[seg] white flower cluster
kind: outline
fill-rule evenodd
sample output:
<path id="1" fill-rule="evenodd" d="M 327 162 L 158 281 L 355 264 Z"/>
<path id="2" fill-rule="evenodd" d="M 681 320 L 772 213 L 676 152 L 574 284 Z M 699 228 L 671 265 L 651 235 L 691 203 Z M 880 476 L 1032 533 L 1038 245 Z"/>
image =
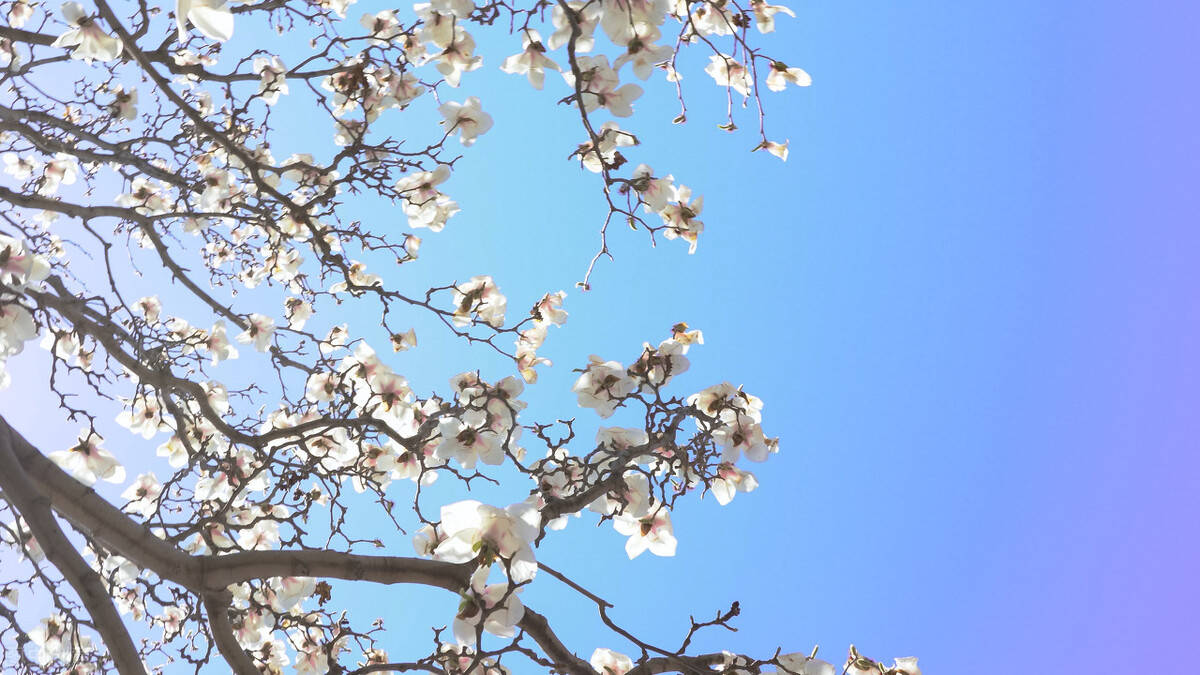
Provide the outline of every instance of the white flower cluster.
<path id="1" fill-rule="evenodd" d="M 690 488 L 703 482 L 722 506 L 729 503 L 737 492 L 750 492 L 758 487 L 756 476 L 735 466 L 743 452 L 750 461 L 761 462 L 778 451 L 777 439 L 765 437 L 761 427 L 762 401 L 725 382 L 688 397 L 689 413 L 699 426 L 721 449 L 720 461 L 708 478 L 702 478 L 694 467 L 677 457 L 674 450 L 659 448 L 643 428 L 601 427 L 595 440 L 600 452 L 595 464 L 601 472 L 625 465 L 621 483 L 592 502 L 588 508 L 612 518 L 617 531 L 627 536 L 626 551 L 631 559 L 648 550 L 656 555 L 673 556 L 676 548 L 668 505 L 653 496 L 649 476 L 669 476 L 676 484 Z M 594 409 L 602 418 L 610 417 L 639 391 L 656 390 L 690 367 L 686 354 L 690 345 L 703 343 L 703 335 L 681 323 L 673 327 L 672 336 L 655 347 L 645 343 L 642 354 L 629 368 L 593 355 L 573 387 L 580 406 Z M 543 499 L 570 497 L 576 485 L 581 484 L 582 468 L 553 453 L 537 465 L 546 477 L 539 488 Z M 560 527 L 565 523 L 551 522 Z"/>
<path id="2" fill-rule="evenodd" d="M 552 294 L 548 293 L 536 304 L 531 312 L 533 322 L 531 327 L 521 331 L 516 342 L 516 356 L 518 369 L 527 383 L 537 382 L 537 372 L 533 369 L 538 365 L 552 365 L 551 360 L 537 356 L 537 351 L 544 343 L 550 325 L 563 325 L 566 321 L 568 314 L 562 307 L 566 294 L 563 290 Z"/>
<path id="3" fill-rule="evenodd" d="M 28 286 L 36 284 L 46 278 L 49 272 L 49 266 L 43 258 L 30 252 L 22 242 L 0 234 L 0 389 L 7 388 L 12 382 L 5 366 L 8 358 L 23 351 L 25 343 L 35 338 L 39 330 L 30 311 L 16 301 L 15 296 Z"/>
<path id="4" fill-rule="evenodd" d="M 269 672 L 281 672 L 284 666 L 293 665 L 295 672 L 307 675 L 316 675 L 328 672 L 331 662 L 345 648 L 344 639 L 327 642 L 320 630 L 305 627 L 307 615 L 302 605 L 317 592 L 317 580 L 309 577 L 283 577 L 269 579 L 257 584 L 240 583 L 229 587 L 233 598 L 233 607 L 238 610 L 239 620 L 233 627 L 233 633 L 240 645 L 268 666 Z M 287 627 L 282 640 L 276 626 L 280 623 Z M 288 653 L 295 650 L 294 665 Z"/>
<path id="5" fill-rule="evenodd" d="M 472 575 L 470 586 L 465 592 L 453 625 L 453 632 L 460 645 L 474 645 L 481 630 L 500 637 L 512 637 L 516 632 L 516 625 L 524 615 L 524 608 L 517 594 L 522 586 L 534 578 L 538 568 L 532 547 L 540 529 L 540 514 L 535 506 L 525 501 L 501 509 L 472 500 L 465 500 L 442 507 L 439 523 L 435 526 L 425 525 L 414 537 L 414 547 L 419 554 L 452 563 L 476 562 L 477 566 Z M 491 568 L 498 563 L 504 573 L 504 581 L 487 584 Z"/>
<path id="6" fill-rule="evenodd" d="M 478 321 L 496 328 L 503 327 L 507 300 L 496 285 L 490 275 L 473 276 L 466 284 L 456 285 L 453 291 L 453 300 L 454 306 L 453 320 L 456 326 L 467 326 Z"/>
<path id="7" fill-rule="evenodd" d="M 404 199 L 404 212 L 411 227 L 418 228 L 428 228 L 435 232 L 441 231 L 449 218 L 459 211 L 458 205 L 436 187 L 450 177 L 451 169 L 446 165 L 440 165 L 433 171 L 424 171 L 411 174 L 403 178 L 395 184 L 395 189 Z"/>

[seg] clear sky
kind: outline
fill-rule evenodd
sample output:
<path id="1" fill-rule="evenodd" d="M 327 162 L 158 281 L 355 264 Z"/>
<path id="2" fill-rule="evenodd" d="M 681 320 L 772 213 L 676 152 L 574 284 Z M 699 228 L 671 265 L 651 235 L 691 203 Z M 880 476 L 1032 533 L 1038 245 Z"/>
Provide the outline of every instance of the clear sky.
<path id="1" fill-rule="evenodd" d="M 702 644 L 740 650 L 820 651 L 837 662 L 850 642 L 876 657 L 918 655 L 926 674 L 1136 671 L 1191 658 L 1185 650 L 1200 635 L 1197 524 L 1200 500 L 1197 268 L 1200 158 L 1196 81 L 1200 10 L 1194 3 L 1018 2 L 1003 3 L 796 2 L 797 19 L 780 17 L 774 52 L 813 74 L 812 88 L 767 96 L 770 135 L 791 140 L 790 162 L 752 153 L 754 115 L 741 114 L 742 133 L 719 132 L 723 96 L 698 68 L 683 72 L 695 103 L 688 126 L 671 126 L 673 93 L 655 80 L 629 125 L 648 145 L 629 154 L 705 194 L 705 231 L 694 257 L 677 241 L 650 250 L 642 234 L 614 231 L 615 262 L 601 263 L 590 294 L 573 290 L 595 248 L 602 209 L 595 178 L 563 160 L 578 140 L 570 110 L 553 107 L 562 89 L 539 92 L 495 69 L 508 48 L 485 52 L 485 72 L 468 74 L 452 99 L 479 94 L 497 126 L 468 152 L 446 189 L 464 208 L 441 234 L 427 234 L 413 282 L 493 274 L 516 314 L 547 291 L 566 289 L 571 320 L 551 333 L 543 352 L 556 363 L 529 392 L 529 421 L 574 416 L 594 432 L 595 416 L 576 407 L 568 388 L 589 353 L 627 362 L 681 319 L 704 331 L 707 344 L 691 351 L 692 370 L 676 386 L 682 394 L 728 379 L 765 400 L 765 430 L 781 437 L 781 453 L 755 469 L 762 487 L 724 507 L 695 499 L 675 516 L 678 557 L 625 559 L 621 537 L 585 518 L 546 542 L 538 557 L 615 603 L 619 622 L 667 645 L 679 642 L 691 613 L 702 619 L 740 599 L 739 632 Z M 450 375 L 482 365 L 488 378 L 509 373 L 479 350 L 447 345 L 417 320 L 423 347 L 392 364 L 419 390 L 445 392 Z M 595 646 L 628 649 L 550 578 L 540 578 L 524 595 L 540 612 L 563 616 L 561 637 L 586 658 Z M 454 612 L 454 598 L 398 589 L 345 591 L 363 611 L 384 611 L 392 622 Z M 19 386 L 0 397 L 3 413 L 43 416 L 47 424 L 27 435 L 50 442 L 59 419 Z M 360 217 L 401 221 L 398 213 L 363 204 Z M 421 622 L 411 644 L 428 641 Z"/>

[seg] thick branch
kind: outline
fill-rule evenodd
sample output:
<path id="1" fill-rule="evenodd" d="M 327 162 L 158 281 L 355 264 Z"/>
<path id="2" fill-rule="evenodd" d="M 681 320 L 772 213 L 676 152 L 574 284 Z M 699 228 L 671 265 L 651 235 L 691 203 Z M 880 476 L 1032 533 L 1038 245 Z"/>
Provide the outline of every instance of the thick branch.
<path id="1" fill-rule="evenodd" d="M 236 675 L 259 675 L 260 672 L 253 660 L 237 641 L 228 616 L 229 609 L 227 599 L 208 594 L 203 596 L 203 601 L 209 622 L 209 630 L 220 653 Z"/>
<path id="2" fill-rule="evenodd" d="M 24 439 L 0 415 L 0 435 L 5 438 L 15 463 L 30 484 L 44 495 L 53 509 L 107 548 L 166 579 L 198 593 L 224 590 L 229 585 L 255 579 L 294 576 L 306 576 L 368 581 L 385 584 L 408 583 L 426 585 L 457 592 L 468 585 L 472 565 L 393 556 L 373 556 L 326 550 L 274 551 L 252 551 L 219 556 L 191 556 L 164 541 L 99 496 L 95 491 L 72 478 Z"/>
<path id="3" fill-rule="evenodd" d="M 13 450 L 19 436 L 6 425 L 0 434 L 0 488 L 4 489 L 5 497 L 24 518 L 47 558 L 62 574 L 76 592 L 86 608 L 120 675 L 144 675 L 145 671 L 138 652 L 98 574 L 89 567 L 54 519 L 48 498 L 38 494 Z"/>
<path id="4" fill-rule="evenodd" d="M 546 654 L 552 659 L 562 672 L 574 675 L 594 675 L 595 671 L 590 664 L 577 656 L 564 645 L 550 627 L 546 617 L 526 607 L 524 615 L 518 625 L 533 638 Z"/>

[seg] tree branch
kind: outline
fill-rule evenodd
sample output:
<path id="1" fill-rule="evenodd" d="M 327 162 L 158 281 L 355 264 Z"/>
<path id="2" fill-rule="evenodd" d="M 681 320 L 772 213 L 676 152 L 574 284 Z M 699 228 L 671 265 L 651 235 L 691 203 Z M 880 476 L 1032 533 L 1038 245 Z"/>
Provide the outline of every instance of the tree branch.
<path id="1" fill-rule="evenodd" d="M 50 500 L 37 492 L 14 452 L 19 437 L 6 423 L 0 433 L 0 486 L 4 491 L 5 497 L 24 518 L 47 558 L 62 574 L 76 592 L 86 608 L 120 675 L 146 675 L 138 652 L 98 574 L 89 566 L 63 532 L 52 515 Z"/>
<path id="2" fill-rule="evenodd" d="M 209 620 L 209 629 L 220 653 L 236 675 L 259 675 L 260 671 L 252 658 L 241 646 L 238 642 L 233 631 L 228 615 L 228 592 L 222 598 L 214 594 L 205 594 L 201 597 Z"/>

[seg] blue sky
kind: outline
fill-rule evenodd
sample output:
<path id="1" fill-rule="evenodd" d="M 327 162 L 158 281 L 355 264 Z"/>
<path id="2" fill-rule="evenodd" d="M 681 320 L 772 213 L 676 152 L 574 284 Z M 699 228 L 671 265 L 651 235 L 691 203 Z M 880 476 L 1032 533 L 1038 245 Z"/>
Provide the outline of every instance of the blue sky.
<path id="1" fill-rule="evenodd" d="M 446 189 L 464 208 L 443 232 L 426 238 L 411 283 L 494 275 L 515 314 L 548 291 L 567 289 L 568 325 L 552 330 L 543 352 L 556 362 L 529 391 L 529 421 L 575 416 L 594 433 L 595 417 L 577 407 L 568 389 L 590 353 L 627 362 L 683 319 L 706 334 L 677 390 L 683 394 L 726 379 L 763 398 L 765 430 L 781 437 L 781 453 L 755 470 L 763 486 L 722 509 L 711 499 L 691 502 L 675 516 L 679 556 L 625 561 L 621 536 L 584 518 L 544 544 L 538 557 L 616 604 L 617 620 L 659 642 L 676 644 L 688 622 L 741 600 L 740 631 L 702 644 L 733 649 L 806 651 L 816 644 L 835 662 L 851 641 L 875 657 L 918 655 L 926 673 L 1009 673 L 1014 669 L 1090 671 L 1175 657 L 1196 631 L 1198 545 L 1194 533 L 1200 490 L 1197 453 L 1197 192 L 1196 7 L 1182 3 L 822 3 L 793 4 L 797 19 L 781 18 L 773 50 L 814 77 L 812 88 L 767 96 L 769 135 L 792 142 L 789 163 L 755 152 L 752 114 L 741 114 L 742 133 L 719 132 L 724 98 L 697 65 L 684 73 L 691 100 L 690 124 L 673 127 L 673 92 L 655 79 L 628 125 L 646 144 L 629 154 L 705 194 L 705 232 L 693 257 L 677 240 L 650 249 L 643 234 L 613 228 L 614 262 L 601 262 L 590 294 L 573 289 L 596 246 L 602 206 L 596 178 L 564 160 L 578 139 L 570 109 L 553 106 L 562 89 L 539 92 L 494 69 L 509 49 L 485 45 L 485 65 L 448 98 L 480 95 L 497 126 L 469 150 Z M 480 366 L 489 378 L 508 374 L 504 365 L 478 350 L 447 343 L 416 319 L 423 346 L 393 362 L 418 390 L 445 392 L 450 375 Z M 586 658 L 594 647 L 629 648 L 606 634 L 593 611 L 541 577 L 524 597 L 546 615 L 562 615 L 561 636 Z M 421 619 L 435 606 L 449 620 L 454 598 L 388 588 L 390 621 Z M 57 414 L 19 386 L 0 395 L 0 410 L 46 419 L 27 435 L 52 442 Z M 378 590 L 347 591 L 368 612 L 380 606 Z M 360 218 L 399 221 L 393 211 L 363 203 Z M 418 623 L 411 643 L 424 643 L 426 623 Z M 30 375 L 16 359 L 13 380 Z"/>

